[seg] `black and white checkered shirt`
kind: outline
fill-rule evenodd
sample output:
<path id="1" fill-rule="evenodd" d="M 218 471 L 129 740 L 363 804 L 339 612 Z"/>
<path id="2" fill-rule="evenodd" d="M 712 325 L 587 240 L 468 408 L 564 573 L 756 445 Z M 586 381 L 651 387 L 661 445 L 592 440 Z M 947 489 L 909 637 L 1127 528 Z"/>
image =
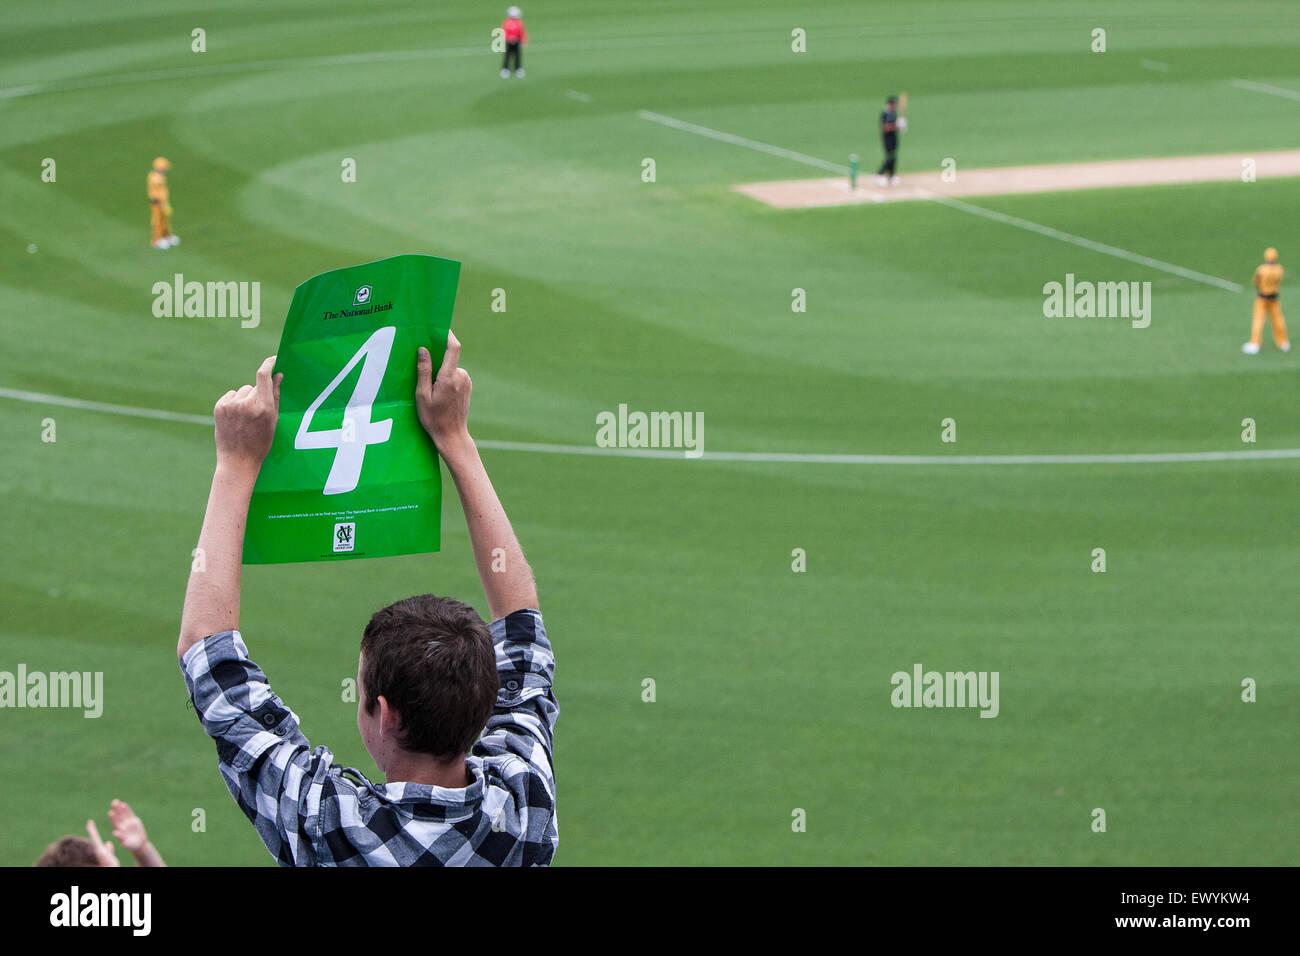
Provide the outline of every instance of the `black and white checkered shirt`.
<path id="1" fill-rule="evenodd" d="M 548 865 L 558 843 L 552 751 L 558 708 L 551 690 L 555 662 L 539 611 L 522 609 L 490 624 L 501 686 L 494 712 L 466 761 L 473 783 L 458 789 L 412 783 L 372 784 L 358 771 L 336 765 L 327 747 L 312 748 L 299 728 L 298 718 L 272 691 L 262 670 L 250 660 L 239 631 L 217 633 L 190 647 L 180 664 L 204 729 L 216 742 L 219 767 L 230 791 L 278 863 L 291 866 Z"/>

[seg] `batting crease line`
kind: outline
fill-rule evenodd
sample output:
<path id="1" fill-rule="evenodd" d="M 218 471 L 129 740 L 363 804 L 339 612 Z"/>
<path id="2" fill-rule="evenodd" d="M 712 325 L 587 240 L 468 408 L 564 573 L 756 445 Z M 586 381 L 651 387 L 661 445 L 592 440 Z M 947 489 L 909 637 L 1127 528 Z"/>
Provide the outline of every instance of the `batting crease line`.
<path id="1" fill-rule="evenodd" d="M 952 208 L 1082 247 L 1096 252 L 1142 265 L 1180 277 L 1235 293 L 1243 292 L 1244 287 L 1236 283 L 1158 260 L 1013 216 L 1000 213 L 962 201 L 920 190 L 922 196 Z M 807 165 L 846 175 L 850 173 L 849 167 L 832 163 L 801 153 L 647 111 L 642 110 L 637 113 L 641 118 L 720 141 L 774 155 Z"/>
<path id="2" fill-rule="evenodd" d="M 1300 449 L 1111 454 L 1001 455 L 970 456 L 833 454 L 742 452 L 703 452 L 698 460 L 762 463 L 931 466 L 940 465 L 1005 465 L 1148 464 L 1300 459 Z M 0 387 L 0 397 L 23 402 L 58 406 L 130 417 L 212 426 L 212 417 L 92 401 Z M 685 452 L 656 449 L 626 449 L 591 446 L 488 440 L 475 440 L 481 449 L 545 454 L 682 460 L 688 458 Z"/>

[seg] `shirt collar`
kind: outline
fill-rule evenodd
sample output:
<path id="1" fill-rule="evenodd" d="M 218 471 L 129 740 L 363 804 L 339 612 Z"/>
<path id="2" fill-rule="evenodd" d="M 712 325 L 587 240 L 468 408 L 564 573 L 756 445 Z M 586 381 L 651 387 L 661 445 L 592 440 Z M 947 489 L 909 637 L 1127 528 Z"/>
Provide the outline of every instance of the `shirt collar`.
<path id="1" fill-rule="evenodd" d="M 387 801 L 395 804 L 412 803 L 430 803 L 450 807 L 477 804 L 482 798 L 486 782 L 481 757 L 469 756 L 466 760 L 466 767 L 472 779 L 470 784 L 462 788 L 453 788 L 409 782 L 395 782 L 378 784 L 366 780 L 372 792 Z"/>

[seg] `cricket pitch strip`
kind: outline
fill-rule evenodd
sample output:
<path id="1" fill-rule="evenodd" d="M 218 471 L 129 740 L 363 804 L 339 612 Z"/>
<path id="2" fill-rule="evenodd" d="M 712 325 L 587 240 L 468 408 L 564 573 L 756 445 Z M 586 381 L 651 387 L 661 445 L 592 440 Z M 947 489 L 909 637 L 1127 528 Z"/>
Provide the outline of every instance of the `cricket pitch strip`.
<path id="1" fill-rule="evenodd" d="M 1255 178 L 1300 177 L 1300 150 L 1240 154 L 1233 154 L 1006 167 L 904 174 L 898 186 L 878 186 L 870 170 L 859 174 L 857 189 L 850 189 L 849 176 L 739 184 L 732 189 L 777 209 L 796 209 L 954 197 L 964 197 L 1187 183 L 1243 181 L 1247 171 Z"/>

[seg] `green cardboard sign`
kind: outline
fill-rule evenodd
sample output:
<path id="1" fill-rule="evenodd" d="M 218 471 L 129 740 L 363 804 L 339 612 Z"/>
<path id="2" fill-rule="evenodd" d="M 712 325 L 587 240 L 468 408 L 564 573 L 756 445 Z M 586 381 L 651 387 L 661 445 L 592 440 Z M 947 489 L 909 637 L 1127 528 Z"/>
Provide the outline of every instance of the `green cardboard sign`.
<path id="1" fill-rule="evenodd" d="M 414 394 L 418 345 L 428 347 L 436 370 L 441 362 L 454 306 L 460 262 L 423 255 L 404 255 L 316 275 L 297 287 L 283 330 L 275 370 L 283 373 L 278 424 L 269 455 L 263 465 L 250 504 L 243 558 L 246 564 L 339 560 L 430 552 L 440 550 L 441 479 L 436 450 L 419 423 Z"/>

